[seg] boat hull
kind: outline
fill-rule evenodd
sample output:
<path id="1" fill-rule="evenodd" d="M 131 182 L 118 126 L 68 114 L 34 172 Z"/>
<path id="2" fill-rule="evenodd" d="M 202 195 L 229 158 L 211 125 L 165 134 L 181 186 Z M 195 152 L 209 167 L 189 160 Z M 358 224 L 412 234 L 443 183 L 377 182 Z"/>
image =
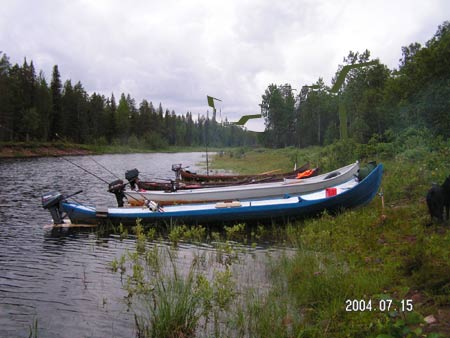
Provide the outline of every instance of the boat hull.
<path id="1" fill-rule="evenodd" d="M 141 205 L 146 201 L 153 201 L 163 205 L 194 203 L 202 203 L 215 201 L 234 200 L 259 199 L 306 193 L 323 189 L 330 186 L 339 184 L 348 180 L 357 175 L 359 168 L 359 162 L 343 167 L 332 172 L 304 179 L 293 180 L 289 180 L 281 182 L 261 183 L 214 188 L 196 189 L 189 189 L 172 192 L 168 191 L 125 191 L 128 201 L 132 205 Z"/>
<path id="2" fill-rule="evenodd" d="M 260 180 L 267 179 L 276 179 L 291 178 L 295 178 L 297 174 L 309 169 L 309 163 L 306 163 L 301 167 L 291 172 L 281 173 L 271 172 L 263 174 L 245 175 L 209 175 L 192 173 L 192 172 L 181 169 L 179 171 L 180 176 L 183 181 L 188 182 L 230 182 L 232 183 L 236 181 Z"/>
<path id="3" fill-rule="evenodd" d="M 326 197 L 326 189 L 312 193 L 292 197 L 228 203 L 229 202 L 217 203 L 183 205 L 160 208 L 156 211 L 152 211 L 145 207 L 123 208 L 109 208 L 105 211 L 100 211 L 94 208 L 72 203 L 63 202 L 62 207 L 70 219 L 72 223 L 94 224 L 104 222 L 110 222 L 116 224 L 135 224 L 137 219 L 141 219 L 143 223 L 153 224 L 158 223 L 201 224 L 226 224 L 234 222 L 263 222 L 269 220 L 289 220 L 317 215 L 325 210 L 333 213 L 345 209 L 358 207 L 368 203 L 373 199 L 377 192 L 381 183 L 383 167 L 380 163 L 363 181 L 357 183 L 355 178 L 336 186 L 337 195 L 330 197 Z"/>

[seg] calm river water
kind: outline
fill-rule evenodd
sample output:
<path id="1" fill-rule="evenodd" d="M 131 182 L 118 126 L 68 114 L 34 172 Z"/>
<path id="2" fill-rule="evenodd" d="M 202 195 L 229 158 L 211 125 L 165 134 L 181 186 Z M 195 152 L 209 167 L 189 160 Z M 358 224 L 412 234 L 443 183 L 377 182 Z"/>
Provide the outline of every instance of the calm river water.
<path id="1" fill-rule="evenodd" d="M 125 293 L 119 274 L 111 271 L 109 264 L 128 250 L 135 250 L 136 244 L 132 237 L 122 240 L 116 235 L 99 235 L 92 229 L 51 229 L 43 227 L 51 223 L 50 213 L 41 207 L 41 194 L 55 190 L 68 194 L 83 189 L 83 193 L 76 197 L 78 201 L 101 205 L 116 205 L 114 196 L 106 192 L 106 184 L 61 158 L 32 158 L 28 159 L 0 159 L 0 175 L 2 183 L 0 197 L 0 337 L 28 337 L 33 322 L 37 321 L 39 337 L 135 337 L 134 318 L 124 300 Z M 171 170 L 171 165 L 180 162 L 195 170 L 204 159 L 202 153 L 159 154 L 139 154 L 66 157 L 71 161 L 102 177 L 108 182 L 117 179 L 99 166 L 96 161 L 122 178 L 126 170 L 138 168 L 142 178 L 173 178 L 175 174 Z M 255 262 L 255 253 L 242 260 L 242 270 L 251 275 L 251 279 L 262 280 L 265 274 L 264 261 Z M 194 250 L 214 250 L 207 246 L 181 245 L 178 250 L 178 259 L 184 266 Z"/>

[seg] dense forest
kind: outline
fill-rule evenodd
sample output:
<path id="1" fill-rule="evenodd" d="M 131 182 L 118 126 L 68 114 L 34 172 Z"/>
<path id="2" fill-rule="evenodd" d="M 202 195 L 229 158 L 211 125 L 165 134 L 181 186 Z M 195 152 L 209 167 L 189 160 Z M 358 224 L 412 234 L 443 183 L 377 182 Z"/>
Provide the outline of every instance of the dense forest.
<path id="1" fill-rule="evenodd" d="M 71 80 L 66 80 L 63 85 L 57 64 L 53 68 L 50 86 L 41 70 L 37 76 L 32 60 L 29 64 L 25 58 L 22 65 L 11 65 L 7 55 L 0 52 L 0 141 L 48 141 L 63 140 L 77 143 L 125 145 L 158 149 L 168 146 L 235 146 L 252 145 L 256 143 L 256 134 L 231 124 L 217 122 L 214 117 L 199 115 L 195 119 L 189 111 L 184 115 L 177 115 L 174 111 L 164 110 L 161 103 L 156 109 L 152 103 L 144 100 L 137 107 L 134 99 L 129 95 L 122 94 L 117 104 L 113 93 L 110 98 L 96 93 L 89 95 L 80 82 L 73 85 Z"/>
<path id="2" fill-rule="evenodd" d="M 73 85 L 70 79 L 62 83 L 57 64 L 53 68 L 50 85 L 41 71 L 37 76 L 32 60 L 29 64 L 25 58 L 22 65 L 11 65 L 7 55 L 0 51 L 0 141 L 51 141 L 58 137 L 71 142 L 97 144 L 125 144 L 156 149 L 172 145 L 185 146 L 209 145 L 214 146 L 246 146 L 258 143 L 271 147 L 323 145 L 332 143 L 340 138 L 339 113 L 343 106 L 347 113 L 347 128 L 349 137 L 357 142 L 366 143 L 371 139 L 384 140 L 407 128 L 426 128 L 434 134 L 448 138 L 450 134 L 450 24 L 447 20 L 438 29 L 434 36 L 422 46 L 417 42 L 403 48 L 398 69 L 391 70 L 377 59 L 372 61 L 369 51 L 348 53 L 343 65 L 339 65 L 333 83 L 344 66 L 376 61 L 369 66 L 351 69 L 339 91 L 335 92 L 319 78 L 316 83 L 303 86 L 294 96 L 294 90 L 290 84 L 278 85 L 270 84 L 262 97 L 261 112 L 265 120 L 265 132 L 258 135 L 227 123 L 218 123 L 215 119 L 199 115 L 194 118 L 190 112 L 180 116 L 173 111 L 164 110 L 160 102 L 157 108 L 145 99 L 137 106 L 135 100 L 129 95 L 121 94 L 118 104 L 113 94 L 109 98 L 95 93 L 89 95 L 80 82 Z"/>
<path id="3" fill-rule="evenodd" d="M 450 24 L 447 20 L 438 29 L 434 36 L 423 47 L 418 43 L 413 43 L 406 47 L 402 47 L 402 57 L 399 61 L 399 69 L 390 70 L 378 60 L 372 60 L 368 50 L 361 53 L 352 51 L 344 60 L 344 64 L 339 66 L 333 81 L 335 82 L 343 66 L 375 61 L 375 65 L 352 69 L 348 74 L 343 85 L 337 93 L 333 93 L 320 77 L 314 84 L 302 87 L 296 95 L 290 84 L 278 85 L 270 84 L 262 97 L 261 112 L 265 120 L 266 130 L 263 136 L 263 143 L 267 146 L 273 147 L 296 146 L 301 147 L 330 144 L 340 138 L 339 119 L 339 106 L 345 106 L 347 113 L 347 128 L 349 137 L 360 143 L 367 143 L 371 138 L 381 140 L 386 139 L 407 128 L 428 129 L 432 134 L 446 138 L 450 137 Z"/>

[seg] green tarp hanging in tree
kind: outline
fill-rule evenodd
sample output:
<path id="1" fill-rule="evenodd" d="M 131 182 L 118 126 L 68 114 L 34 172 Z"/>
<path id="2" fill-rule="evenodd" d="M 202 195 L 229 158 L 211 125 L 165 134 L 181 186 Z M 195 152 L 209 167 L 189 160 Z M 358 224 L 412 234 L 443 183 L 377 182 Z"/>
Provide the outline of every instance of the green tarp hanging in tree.
<path id="1" fill-rule="evenodd" d="M 260 118 L 263 116 L 260 114 L 255 114 L 253 115 L 245 115 L 241 117 L 238 121 L 233 123 L 233 124 L 238 125 L 244 125 L 249 119 Z"/>
<path id="2" fill-rule="evenodd" d="M 214 100 L 221 101 L 221 100 L 207 95 L 207 97 L 208 105 L 214 109 L 215 109 Z"/>

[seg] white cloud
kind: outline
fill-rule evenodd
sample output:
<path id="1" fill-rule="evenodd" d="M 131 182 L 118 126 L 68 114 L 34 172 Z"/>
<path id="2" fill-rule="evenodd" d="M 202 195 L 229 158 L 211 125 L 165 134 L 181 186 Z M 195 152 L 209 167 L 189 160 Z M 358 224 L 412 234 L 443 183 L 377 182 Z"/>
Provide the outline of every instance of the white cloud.
<path id="1" fill-rule="evenodd" d="M 74 82 L 80 81 L 88 92 L 99 92 L 109 96 L 113 91 L 117 99 L 121 92 L 129 93 L 138 103 L 144 98 L 180 113 L 206 113 L 206 94 L 222 98 L 222 115 L 233 121 L 242 115 L 258 113 L 262 94 L 270 83 L 290 83 L 295 88 L 314 82 L 321 76 L 328 84 L 348 50 L 359 51 L 368 50 L 391 68 L 397 67 L 402 46 L 415 42 L 423 43 L 431 37 L 450 11 L 450 4 L 447 0 L 413 1 L 399 1 L 385 0 L 371 1 L 293 0 L 289 1 L 255 0 L 243 1 L 235 0 L 217 2 L 203 0 L 181 1 L 115 1 L 101 0 L 57 1 L 47 0 L 27 1 L 2 0 L 0 16 L 0 49 L 11 57 L 11 61 L 21 63 L 24 57 L 34 61 L 37 69 L 43 69 L 49 79 L 53 64 L 58 64 L 63 79 L 70 79 Z M 252 121 L 249 128 L 263 125 L 262 121 Z"/>

